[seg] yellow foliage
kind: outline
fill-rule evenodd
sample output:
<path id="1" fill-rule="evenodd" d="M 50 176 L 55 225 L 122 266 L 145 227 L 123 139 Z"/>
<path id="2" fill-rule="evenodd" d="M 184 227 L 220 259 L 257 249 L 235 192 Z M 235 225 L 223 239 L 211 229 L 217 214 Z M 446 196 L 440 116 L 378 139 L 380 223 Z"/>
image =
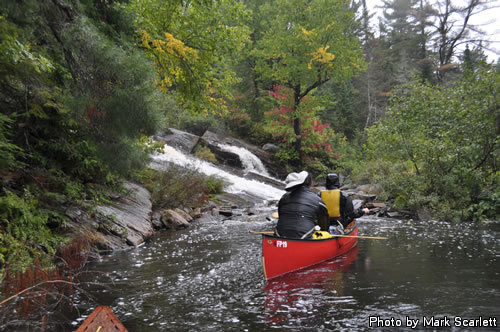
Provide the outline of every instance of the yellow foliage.
<path id="1" fill-rule="evenodd" d="M 313 44 L 312 43 L 312 40 L 317 34 L 315 29 L 310 30 L 306 30 L 306 29 L 302 27 L 300 32 L 297 36 L 297 38 L 301 38 L 302 39 L 309 45 Z"/>
<path id="2" fill-rule="evenodd" d="M 335 23 L 336 22 L 332 22 L 326 26 L 325 29 L 325 30 L 329 30 L 331 26 L 332 27 Z"/>
<path id="3" fill-rule="evenodd" d="M 304 36 L 308 36 L 315 35 L 315 29 L 309 31 L 304 28 L 301 28 L 301 31 Z"/>
<path id="4" fill-rule="evenodd" d="M 171 54 L 176 55 L 180 57 L 192 57 L 197 58 L 197 52 L 196 50 L 185 45 L 182 41 L 177 39 L 171 34 L 167 32 L 165 34 L 167 41 L 166 51 Z"/>
<path id="5" fill-rule="evenodd" d="M 143 46 L 148 49 L 150 49 L 150 47 L 149 43 L 150 37 L 148 33 L 144 30 L 141 31 L 142 42 Z"/>
<path id="6" fill-rule="evenodd" d="M 335 55 L 326 51 L 331 47 L 327 45 L 323 47 L 320 47 L 314 52 L 307 54 L 312 57 L 309 63 L 308 64 L 308 69 L 312 69 L 312 62 L 315 61 L 319 63 L 328 64 L 329 66 L 333 65 L 330 63 L 335 59 Z"/>
<path id="7" fill-rule="evenodd" d="M 171 34 L 167 32 L 165 34 L 165 40 L 157 39 L 152 40 L 150 35 L 144 30 L 141 32 L 142 42 L 143 46 L 148 49 L 152 49 L 151 44 L 152 44 L 154 50 L 160 52 L 164 52 L 179 58 L 191 58 L 198 59 L 198 51 L 192 48 L 185 45 L 183 41 L 177 39 Z"/>

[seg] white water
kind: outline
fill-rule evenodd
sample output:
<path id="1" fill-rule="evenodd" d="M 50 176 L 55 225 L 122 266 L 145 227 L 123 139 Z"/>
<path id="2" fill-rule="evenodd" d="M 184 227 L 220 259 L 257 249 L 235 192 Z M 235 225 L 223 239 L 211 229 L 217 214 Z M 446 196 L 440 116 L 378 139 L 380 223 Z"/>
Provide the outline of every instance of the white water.
<path id="1" fill-rule="evenodd" d="M 163 154 L 154 154 L 152 158 L 154 162 L 161 164 L 166 161 L 177 165 L 196 170 L 207 175 L 216 175 L 226 180 L 231 184 L 224 190 L 230 193 L 244 193 L 267 200 L 278 200 L 285 192 L 272 186 L 266 184 L 255 180 L 249 180 L 220 169 L 213 164 L 197 158 L 191 155 L 187 155 L 170 146 L 165 145 Z"/>
<path id="2" fill-rule="evenodd" d="M 220 148 L 225 151 L 234 153 L 238 155 L 244 167 L 245 173 L 252 171 L 268 177 L 270 177 L 270 175 L 267 171 L 261 160 L 255 155 L 246 149 L 241 147 L 234 146 L 223 144 L 219 144 Z"/>

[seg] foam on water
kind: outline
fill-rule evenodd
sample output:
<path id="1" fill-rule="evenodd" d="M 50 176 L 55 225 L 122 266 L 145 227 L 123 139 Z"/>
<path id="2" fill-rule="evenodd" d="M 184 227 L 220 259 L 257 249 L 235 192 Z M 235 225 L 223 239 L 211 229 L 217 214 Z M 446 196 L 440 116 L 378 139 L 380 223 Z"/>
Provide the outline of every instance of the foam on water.
<path id="1" fill-rule="evenodd" d="M 228 181 L 230 184 L 225 190 L 230 193 L 239 194 L 244 193 L 267 200 L 278 200 L 285 192 L 277 188 L 255 180 L 250 180 L 230 173 L 219 168 L 213 164 L 197 158 L 191 155 L 187 155 L 176 149 L 165 144 L 164 153 L 160 154 L 156 154 L 152 156 L 152 160 L 162 165 L 162 162 L 167 162 L 192 169 L 195 169 L 204 174 L 218 176 Z"/>
<path id="2" fill-rule="evenodd" d="M 241 161 L 246 172 L 252 171 L 260 174 L 266 176 L 270 177 L 270 176 L 262 162 L 258 157 L 248 150 L 244 148 L 240 147 L 223 144 L 219 144 L 219 146 L 222 150 L 234 153 L 238 155 Z"/>

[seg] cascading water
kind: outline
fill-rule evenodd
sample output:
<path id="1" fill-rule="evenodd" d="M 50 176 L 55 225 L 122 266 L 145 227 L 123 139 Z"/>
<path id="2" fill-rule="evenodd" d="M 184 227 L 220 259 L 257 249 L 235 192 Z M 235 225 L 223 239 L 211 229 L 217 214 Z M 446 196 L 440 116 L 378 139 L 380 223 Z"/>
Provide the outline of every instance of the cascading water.
<path id="1" fill-rule="evenodd" d="M 261 160 L 255 155 L 246 149 L 241 147 L 234 146 L 223 144 L 219 144 L 220 148 L 225 151 L 234 153 L 238 155 L 242 163 L 246 173 L 253 171 L 265 176 L 270 177 L 270 175 L 267 171 Z"/>
<path id="2" fill-rule="evenodd" d="M 165 168 L 165 163 L 172 163 L 180 166 L 198 170 L 200 172 L 207 175 L 213 175 L 221 177 L 231 184 L 225 189 L 227 192 L 236 194 L 243 193 L 265 200 L 278 200 L 284 193 L 284 191 L 258 181 L 246 179 L 223 170 L 210 163 L 197 158 L 191 155 L 187 155 L 176 149 L 165 144 L 164 153 L 160 154 L 156 154 L 152 156 L 153 162 L 151 167 L 159 169 Z M 265 169 L 260 160 L 259 161 L 265 171 Z"/>

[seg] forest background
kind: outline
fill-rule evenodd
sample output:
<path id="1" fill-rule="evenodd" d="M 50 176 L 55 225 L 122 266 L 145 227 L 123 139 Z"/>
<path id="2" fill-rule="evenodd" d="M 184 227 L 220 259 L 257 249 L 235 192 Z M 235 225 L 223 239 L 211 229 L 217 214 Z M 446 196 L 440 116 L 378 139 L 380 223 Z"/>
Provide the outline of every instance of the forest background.
<path id="1" fill-rule="evenodd" d="M 379 198 L 393 202 L 394 206 L 414 212 L 424 209 L 432 212 L 434 219 L 460 221 L 498 220 L 499 210 L 498 134 L 500 129 L 498 63 L 489 63 L 484 50 L 491 50 L 487 35 L 470 23 L 475 15 L 494 9 L 487 0 L 384 0 L 379 10 L 381 19 L 377 22 L 365 1 L 336 0 L 185 0 L 75 0 L 25 1 L 4 0 L 0 9 L 0 183 L 0 265 L 21 267 L 50 256 L 68 240 L 64 238 L 64 206 L 83 203 L 89 209 L 109 199 L 110 191 L 119 189 L 120 179 L 139 179 L 149 183 L 155 175 L 144 171 L 152 147 L 149 137 L 164 128 L 173 127 L 201 135 L 206 129 L 227 133 L 256 144 L 273 143 L 280 146 L 279 156 L 290 172 L 307 169 L 320 181 L 331 170 L 343 173 L 355 183 L 379 184 L 383 190 Z M 209 191 L 214 189 L 213 179 L 196 188 Z M 199 155 L 211 158 L 207 151 L 199 151 Z"/>

